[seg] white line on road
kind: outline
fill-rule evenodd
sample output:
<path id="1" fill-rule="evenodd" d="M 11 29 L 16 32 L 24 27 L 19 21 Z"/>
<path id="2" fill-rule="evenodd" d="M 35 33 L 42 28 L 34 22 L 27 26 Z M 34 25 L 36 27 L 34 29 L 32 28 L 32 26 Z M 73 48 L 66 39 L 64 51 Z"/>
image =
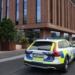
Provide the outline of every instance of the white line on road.
<path id="1" fill-rule="evenodd" d="M 3 62 L 4 62 L 17 59 L 24 57 L 24 53 L 23 55 L 15 56 L 8 58 L 0 59 L 0 63 Z"/>

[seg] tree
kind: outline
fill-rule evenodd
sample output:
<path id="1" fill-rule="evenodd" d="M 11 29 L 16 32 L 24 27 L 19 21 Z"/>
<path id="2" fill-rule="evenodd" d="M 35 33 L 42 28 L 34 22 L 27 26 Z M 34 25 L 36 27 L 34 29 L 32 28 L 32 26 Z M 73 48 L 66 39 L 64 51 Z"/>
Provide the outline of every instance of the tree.
<path id="1" fill-rule="evenodd" d="M 19 42 L 22 37 L 25 37 L 25 33 L 24 30 L 18 30 L 16 36 L 15 37 L 15 41 L 18 42 Z"/>
<path id="2" fill-rule="evenodd" d="M 12 23 L 12 22 L 9 18 L 8 20 L 5 16 L 5 19 L 4 17 L 0 23 L 0 41 L 3 42 L 10 42 L 14 41 L 15 35 L 16 37 L 17 29 L 15 27 L 14 23 Z"/>

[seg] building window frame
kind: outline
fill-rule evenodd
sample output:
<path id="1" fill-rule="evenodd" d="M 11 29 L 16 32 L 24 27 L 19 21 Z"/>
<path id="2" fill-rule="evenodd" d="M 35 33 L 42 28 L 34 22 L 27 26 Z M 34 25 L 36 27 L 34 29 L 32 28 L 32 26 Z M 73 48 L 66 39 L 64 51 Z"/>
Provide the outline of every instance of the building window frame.
<path id="1" fill-rule="evenodd" d="M 26 24 L 27 22 L 27 0 L 23 0 L 23 24 Z M 25 16 L 25 17 L 24 18 L 24 16 Z"/>
<path id="2" fill-rule="evenodd" d="M 41 21 L 41 0 L 36 0 L 36 23 L 40 23 Z"/>

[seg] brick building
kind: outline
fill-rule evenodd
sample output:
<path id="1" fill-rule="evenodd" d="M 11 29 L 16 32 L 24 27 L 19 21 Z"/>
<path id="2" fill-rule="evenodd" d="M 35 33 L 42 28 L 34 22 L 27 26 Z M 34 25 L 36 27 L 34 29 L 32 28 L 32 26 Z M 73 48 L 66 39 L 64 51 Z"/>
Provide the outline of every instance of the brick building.
<path id="1" fill-rule="evenodd" d="M 29 37 L 33 35 L 30 35 L 34 33 L 37 39 L 38 38 L 48 37 L 52 36 L 52 31 L 57 32 L 59 32 L 60 36 L 64 37 L 62 36 L 64 36 L 64 33 L 68 33 L 70 42 L 72 39 L 72 34 L 75 34 L 75 7 L 71 0 L 2 0 L 1 8 L 0 11 L 1 9 L 1 14 L 0 19 L 1 19 L 6 16 L 8 18 L 10 18 L 18 29 L 24 29 L 26 33 L 26 37 L 27 36 Z"/>

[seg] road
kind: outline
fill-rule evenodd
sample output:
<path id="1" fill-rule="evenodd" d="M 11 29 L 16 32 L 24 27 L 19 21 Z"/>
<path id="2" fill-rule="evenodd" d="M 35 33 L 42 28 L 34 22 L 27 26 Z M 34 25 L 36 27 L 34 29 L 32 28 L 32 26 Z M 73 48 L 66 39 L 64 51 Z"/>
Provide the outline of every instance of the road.
<path id="1" fill-rule="evenodd" d="M 75 61 L 74 61 L 70 64 L 69 69 L 67 73 L 63 73 L 59 71 L 55 70 L 50 70 L 52 69 L 47 70 L 39 69 L 34 69 L 24 65 L 23 56 L 22 58 L 18 58 L 14 59 L 1 62 L 0 63 L 0 75 L 75 75 Z M 5 59 L 6 59 L 6 58 L 5 57 Z"/>

